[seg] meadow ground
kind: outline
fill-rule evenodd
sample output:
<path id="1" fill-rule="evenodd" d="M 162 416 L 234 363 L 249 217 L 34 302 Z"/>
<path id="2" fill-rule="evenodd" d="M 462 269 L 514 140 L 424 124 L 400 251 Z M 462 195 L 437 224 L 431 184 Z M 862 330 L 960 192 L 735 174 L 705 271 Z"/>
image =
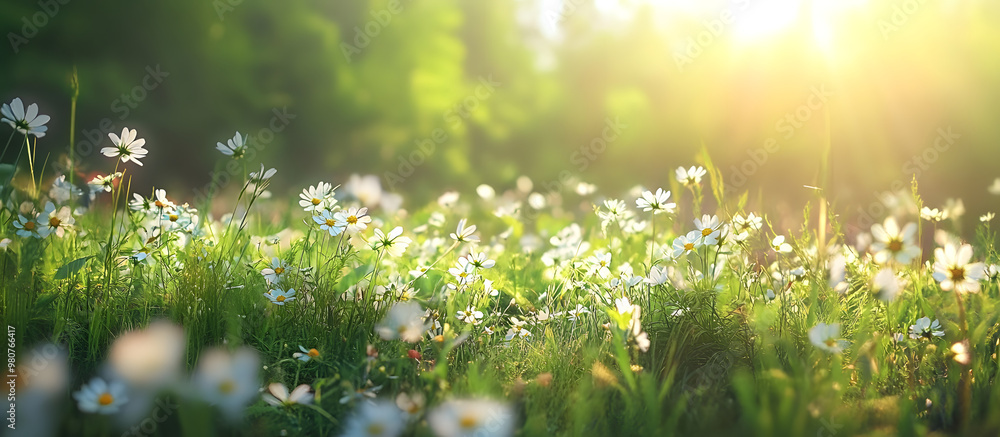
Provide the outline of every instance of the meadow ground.
<path id="1" fill-rule="evenodd" d="M 887 216 L 860 232 L 849 230 L 820 192 L 804 209 L 801 229 L 776 229 L 767 210 L 748 210 L 746 195 L 725 195 L 724 182 L 705 154 L 697 164 L 666 173 L 663 189 L 641 187 L 609 197 L 580 180 L 543 193 L 525 177 L 503 192 L 482 184 L 474 193 L 447 192 L 431 204 L 400 207 L 400 196 L 382 191 L 378 177 L 358 175 L 307 186 L 296 199 L 273 196 L 267 185 L 281 174 L 243 156 L 253 139 L 238 135 L 218 144 L 221 160 L 243 170 L 232 179 L 234 197 L 209 196 L 204 205 L 189 205 L 161 190 L 139 194 L 129 189 L 130 176 L 156 164 L 159 148 L 128 128 L 105 143 L 107 174 L 79 182 L 72 171 L 60 174 L 37 153 L 49 119 L 18 99 L 3 106 L 4 122 L 13 128 L 3 153 L 18 153 L 18 164 L 2 166 L 0 285 L 8 348 L 6 430 L 14 435 L 372 435 L 504 436 L 593 435 L 962 435 L 983 436 L 1000 434 L 1000 389 L 998 385 L 998 257 L 988 215 L 966 243 L 955 229 L 959 208 L 932 209 L 921 203 L 918 186 L 887 200 Z M 211 205 L 226 205 L 232 212 L 217 218 L 203 213 Z"/>

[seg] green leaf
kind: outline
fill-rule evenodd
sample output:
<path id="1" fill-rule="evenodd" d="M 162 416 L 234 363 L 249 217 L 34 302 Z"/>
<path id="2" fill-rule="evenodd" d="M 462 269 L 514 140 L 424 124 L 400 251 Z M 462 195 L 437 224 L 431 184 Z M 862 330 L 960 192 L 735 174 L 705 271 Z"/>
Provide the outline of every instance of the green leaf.
<path id="1" fill-rule="evenodd" d="M 86 256 L 72 261 L 61 267 L 57 270 L 53 278 L 59 280 L 68 278 L 70 275 L 74 274 L 82 268 L 93 256 Z"/>

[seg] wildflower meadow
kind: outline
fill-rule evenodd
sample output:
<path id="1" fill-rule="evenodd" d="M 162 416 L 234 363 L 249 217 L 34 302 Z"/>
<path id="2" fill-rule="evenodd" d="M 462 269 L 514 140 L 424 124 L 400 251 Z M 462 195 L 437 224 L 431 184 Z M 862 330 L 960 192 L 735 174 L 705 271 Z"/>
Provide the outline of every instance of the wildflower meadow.
<path id="1" fill-rule="evenodd" d="M 725 197 L 725 182 L 706 153 L 664 175 L 661 187 L 641 187 L 609 195 L 582 181 L 542 195 L 524 176 L 506 190 L 480 184 L 474 192 L 446 192 L 431 203 L 402 210 L 399 195 L 382 191 L 378 177 L 356 175 L 309 184 L 294 198 L 271 195 L 268 185 L 284 173 L 245 158 L 255 138 L 238 133 L 217 143 L 218 159 L 246 169 L 235 196 L 206 199 L 206 205 L 190 205 L 162 189 L 136 193 L 129 179 L 155 165 L 163 149 L 132 128 L 109 134 L 100 151 L 107 171 L 86 182 L 51 170 L 39 154 L 49 130 L 62 128 L 36 105 L 17 98 L 2 105 L 3 122 L 10 132 L 4 150 L 27 164 L 3 166 L 2 312 L 7 331 L 7 431 L 17 435 L 343 435 L 347 436 L 678 435 L 995 435 L 1000 429 L 998 374 L 998 265 L 991 214 L 983 217 L 972 241 L 953 234 L 948 209 L 925 206 L 917 184 L 893 198 L 894 209 L 850 241 L 821 192 L 804 207 L 802 229 L 776 229 L 767 211 L 746 209 L 746 196 Z M 203 211 L 214 201 L 231 210 L 218 218 Z M 930 227 L 934 241 L 919 241 Z"/>
<path id="2" fill-rule="evenodd" d="M 178 0 L 156 1 L 0 0 L 0 329 L 5 330 L 0 436 L 141 437 L 287 436 L 404 437 L 746 436 L 751 437 L 1000 437 L 1000 267 L 996 213 L 1000 212 L 1000 0 Z"/>

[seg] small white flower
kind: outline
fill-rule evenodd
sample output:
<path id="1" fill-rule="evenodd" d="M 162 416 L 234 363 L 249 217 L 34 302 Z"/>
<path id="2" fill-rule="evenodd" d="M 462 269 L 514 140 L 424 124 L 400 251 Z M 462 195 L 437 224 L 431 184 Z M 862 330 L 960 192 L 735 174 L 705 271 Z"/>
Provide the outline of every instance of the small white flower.
<path id="1" fill-rule="evenodd" d="M 331 184 L 324 182 L 320 182 L 315 186 L 311 186 L 303 190 L 300 196 L 299 204 L 306 212 L 319 211 L 332 208 L 336 201 L 332 196 L 333 188 Z"/>
<path id="2" fill-rule="evenodd" d="M 402 227 L 397 226 L 385 235 L 381 229 L 375 229 L 373 238 L 369 241 L 371 249 L 376 250 L 384 250 L 390 255 L 394 257 L 398 257 L 402 255 L 412 240 L 407 237 L 401 236 L 403 231 Z"/>
<path id="3" fill-rule="evenodd" d="M 261 270 L 261 272 L 268 284 L 277 284 L 279 281 L 287 271 L 288 265 L 276 257 L 273 257 L 269 266 Z"/>
<path id="4" fill-rule="evenodd" d="M 280 383 L 273 383 L 268 386 L 268 392 L 262 396 L 264 401 L 273 406 L 288 406 L 296 404 L 307 404 L 311 403 L 313 399 L 313 395 L 310 391 L 310 386 L 307 384 L 302 384 L 298 386 L 289 394 L 287 387 Z"/>
<path id="5" fill-rule="evenodd" d="M 673 243 L 672 257 L 676 258 L 696 250 L 702 246 L 702 231 L 695 230 L 688 233 L 688 234 L 677 237 Z"/>
<path id="6" fill-rule="evenodd" d="M 476 225 L 471 225 L 466 228 L 466 219 L 462 218 L 459 222 L 455 232 L 450 234 L 450 238 L 459 242 L 469 242 L 474 243 L 479 242 L 479 237 L 472 234 L 476 231 Z"/>
<path id="7" fill-rule="evenodd" d="M 655 193 L 648 191 L 643 192 L 642 197 L 636 200 L 637 208 L 643 209 L 643 211 L 648 212 L 652 211 L 654 214 L 667 213 L 673 213 L 677 203 L 668 202 L 671 194 L 669 190 L 664 192 L 662 188 L 658 188 Z"/>
<path id="8" fill-rule="evenodd" d="M 848 341 L 840 339 L 840 323 L 826 324 L 821 322 L 812 328 L 808 334 L 810 341 L 817 347 L 828 352 L 839 354 L 848 346 Z"/>
<path id="9" fill-rule="evenodd" d="M 246 137 L 243 136 L 237 131 L 234 137 L 228 140 L 226 144 L 217 141 L 217 150 L 227 156 L 231 156 L 235 159 L 239 159 L 242 158 L 246 150 Z"/>
<path id="10" fill-rule="evenodd" d="M 367 229 L 367 225 L 372 221 L 371 217 L 367 215 L 367 208 L 363 207 L 359 208 L 352 207 L 345 211 L 339 211 L 334 214 L 335 224 L 336 227 L 345 229 L 348 235 L 353 235 L 361 232 Z"/>
<path id="11" fill-rule="evenodd" d="M 18 132 L 24 135 L 33 135 L 37 138 L 44 137 L 47 130 L 47 126 L 43 126 L 51 119 L 48 115 L 38 115 L 38 105 L 34 103 L 29 105 L 26 111 L 20 98 L 14 98 L 9 104 L 5 103 L 0 107 L 1 121 L 7 123 Z"/>
<path id="12" fill-rule="evenodd" d="M 481 311 L 477 311 L 474 306 L 469 306 L 463 311 L 458 311 L 456 315 L 459 320 L 466 323 L 470 323 L 476 325 L 480 323 L 483 317 L 483 313 Z"/>
<path id="13" fill-rule="evenodd" d="M 72 216 L 71 209 L 67 206 L 63 206 L 57 210 L 55 206 L 52 202 L 47 202 L 44 211 L 38 216 L 38 233 L 43 239 L 52 233 L 61 238 L 65 235 L 65 230 L 74 224 L 75 220 Z"/>
<path id="14" fill-rule="evenodd" d="M 274 304 L 281 306 L 285 305 L 286 303 L 294 301 L 296 292 L 294 289 L 288 289 L 287 291 L 280 289 L 275 289 L 263 294 Z"/>
<path id="15" fill-rule="evenodd" d="M 646 282 L 651 285 L 661 285 L 669 281 L 669 276 L 667 268 L 663 266 L 656 266 L 650 269 L 649 278 L 646 278 Z"/>
<path id="16" fill-rule="evenodd" d="M 707 170 L 700 166 L 693 166 L 687 169 L 680 167 L 676 169 L 676 177 L 679 182 L 686 186 L 692 186 L 701 182 L 701 178 L 707 174 Z"/>
<path id="17" fill-rule="evenodd" d="M 116 158 L 120 158 L 123 163 L 130 161 L 134 162 L 138 165 L 143 166 L 139 160 L 145 157 L 149 152 L 141 146 L 145 145 L 145 140 L 141 138 L 136 139 L 137 133 L 135 129 L 130 130 L 126 127 L 122 131 L 121 137 L 113 133 L 108 134 L 115 146 L 102 148 L 101 153 L 108 157 Z"/>
<path id="18" fill-rule="evenodd" d="M 959 247 L 949 244 L 942 248 L 936 248 L 935 253 L 935 259 L 933 276 L 940 284 L 942 290 L 949 291 L 954 290 L 959 293 L 978 292 L 980 287 L 979 282 L 985 276 L 985 266 L 982 262 L 970 263 L 973 253 L 972 247 L 968 243 Z"/>
<path id="19" fill-rule="evenodd" d="M 893 270 L 888 268 L 884 268 L 877 273 L 873 279 L 873 291 L 879 299 L 887 302 L 895 299 L 899 293 L 902 285 Z"/>
<path id="20" fill-rule="evenodd" d="M 771 241 L 771 245 L 772 249 L 779 253 L 790 253 L 792 250 L 792 246 L 788 243 L 785 242 L 785 237 L 782 235 L 778 235 Z"/>
<path id="21" fill-rule="evenodd" d="M 910 325 L 909 336 L 913 339 L 925 339 L 929 340 L 935 337 L 941 337 L 945 335 L 938 320 L 932 320 L 928 317 L 924 317 L 917 320 L 914 325 Z"/>
<path id="22" fill-rule="evenodd" d="M 884 263 L 890 259 L 894 260 L 902 264 L 907 264 L 912 260 L 920 255 L 920 248 L 916 245 L 914 240 L 917 229 L 916 223 L 909 223 L 900 229 L 894 217 L 888 217 L 883 224 L 876 224 L 872 226 L 872 236 L 874 240 L 870 248 L 875 254 L 875 262 Z"/>
<path id="23" fill-rule="evenodd" d="M 88 184 L 92 193 L 105 192 L 111 192 L 114 187 L 114 181 L 123 174 L 121 172 L 117 172 L 111 175 L 103 176 L 99 175 L 92 179 Z"/>
<path id="24" fill-rule="evenodd" d="M 329 236 L 336 236 L 342 233 L 346 228 L 346 221 L 342 222 L 345 226 L 339 226 L 334 214 L 328 210 L 323 210 L 317 215 L 313 215 L 312 218 L 315 223 L 319 224 L 320 229 L 329 232 Z"/>
<path id="25" fill-rule="evenodd" d="M 948 218 L 946 212 L 941 211 L 936 208 L 923 207 L 920 212 L 921 218 L 925 220 L 935 222 L 939 222 Z"/>
<path id="26" fill-rule="evenodd" d="M 992 221 L 996 214 L 992 212 L 988 212 L 980 217 L 980 221 L 984 223 L 988 223 L 988 222 Z"/>

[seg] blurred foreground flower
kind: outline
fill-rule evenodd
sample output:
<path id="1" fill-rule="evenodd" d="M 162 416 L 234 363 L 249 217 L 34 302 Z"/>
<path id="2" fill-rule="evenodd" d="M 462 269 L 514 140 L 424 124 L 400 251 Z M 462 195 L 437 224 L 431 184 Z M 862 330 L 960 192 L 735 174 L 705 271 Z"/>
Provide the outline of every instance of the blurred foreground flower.
<path id="1" fill-rule="evenodd" d="M 389 340 L 400 339 L 407 342 L 415 343 L 420 341 L 426 326 L 423 320 L 424 311 L 419 304 L 412 302 L 396 303 L 388 312 L 381 322 L 376 327 L 376 331 L 383 340 Z"/>
<path id="2" fill-rule="evenodd" d="M 182 367 L 186 343 L 184 333 L 180 327 L 168 322 L 153 322 L 145 330 L 133 331 L 120 336 L 112 345 L 109 356 L 109 362 L 114 373 L 135 387 L 154 390 L 175 382 L 179 376 Z"/>
<path id="3" fill-rule="evenodd" d="M 506 403 L 490 400 L 471 400 L 454 400 L 443 403 L 430 412 L 427 419 L 428 423 L 435 434 L 441 437 L 453 437 L 478 436 L 482 437 L 495 436 L 512 436 L 514 429 L 514 410 Z"/>
<path id="4" fill-rule="evenodd" d="M 848 342 L 839 338 L 840 336 L 840 323 L 828 324 L 822 322 L 811 328 L 808 334 L 810 341 L 819 348 L 828 352 L 839 354 L 847 347 Z"/>
<path id="5" fill-rule="evenodd" d="M 256 351 L 249 348 L 242 348 L 233 353 L 221 348 L 217 348 L 203 352 L 199 360 L 198 368 L 193 377 L 194 386 L 202 400 L 219 408 L 229 420 L 237 420 L 241 415 L 244 407 L 252 401 L 257 395 L 259 386 L 258 373 L 260 366 L 260 360 Z"/>
<path id="6" fill-rule="evenodd" d="M 346 437 L 358 437 L 362 436 L 379 437 L 392 437 L 400 435 L 404 429 L 405 424 L 401 410 L 387 400 L 377 402 L 360 404 L 347 420 L 342 435 Z"/>
<path id="7" fill-rule="evenodd" d="M 84 412 L 102 414 L 112 414 L 117 413 L 122 405 L 128 401 L 126 394 L 126 386 L 119 381 L 113 381 L 109 383 L 100 378 L 93 378 L 90 382 L 86 384 L 78 391 L 73 394 L 73 398 L 77 400 L 79 409 Z"/>

